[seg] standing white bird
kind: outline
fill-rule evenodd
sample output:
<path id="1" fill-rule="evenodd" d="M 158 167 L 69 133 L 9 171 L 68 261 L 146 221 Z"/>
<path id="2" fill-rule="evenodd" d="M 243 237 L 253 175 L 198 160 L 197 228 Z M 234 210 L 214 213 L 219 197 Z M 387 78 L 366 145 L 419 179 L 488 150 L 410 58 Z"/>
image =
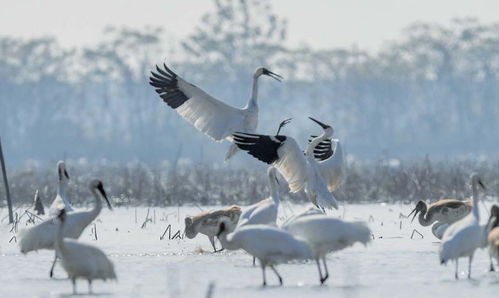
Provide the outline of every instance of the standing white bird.
<path id="1" fill-rule="evenodd" d="M 240 217 L 241 213 L 241 207 L 233 205 L 228 208 L 219 210 L 203 212 L 194 216 L 187 216 L 185 219 L 185 234 L 187 238 L 192 239 L 199 233 L 203 234 L 207 236 L 213 248 L 214 252 L 218 252 L 223 250 L 223 247 L 219 250 L 216 249 L 215 242 L 215 237 L 218 232 L 219 228 L 219 224 L 223 219 L 230 221 L 231 224 L 230 227 L 235 227 Z"/>
<path id="2" fill-rule="evenodd" d="M 293 222 L 286 226 L 286 230 L 295 236 L 305 239 L 312 249 L 318 269 L 321 285 L 328 279 L 329 275 L 326 260 L 326 255 L 330 252 L 338 251 L 353 245 L 357 242 L 359 242 L 365 245 L 371 240 L 371 232 L 365 223 L 346 221 L 330 217 L 326 215 L 311 215 L 296 219 Z M 322 260 L 325 271 L 325 275 L 322 274 L 320 260 Z"/>
<path id="3" fill-rule="evenodd" d="M 57 164 L 58 178 L 59 176 L 57 193 L 56 197 L 51 204 L 49 208 L 49 216 L 57 216 L 60 210 L 64 209 L 68 212 L 73 211 L 73 208 L 66 196 L 66 191 L 68 183 L 70 178 L 66 169 L 65 161 L 59 161 Z"/>
<path id="4" fill-rule="evenodd" d="M 338 208 L 338 204 L 332 193 L 329 192 L 327 184 L 321 172 L 321 168 L 319 164 L 316 160 L 313 152 L 316 146 L 325 140 L 330 138 L 333 133 L 333 128 L 310 117 L 309 118 L 317 123 L 324 129 L 324 133 L 320 136 L 313 139 L 308 145 L 304 155 L 296 142 L 293 138 L 282 135 L 275 135 L 275 136 L 238 132 L 234 134 L 234 143 L 241 149 L 247 151 L 251 155 L 260 160 L 275 167 L 281 174 L 289 184 L 290 191 L 294 193 L 304 189 L 308 197 L 313 204 L 322 208 Z"/>
<path id="5" fill-rule="evenodd" d="M 218 237 L 225 249 L 233 250 L 242 249 L 259 260 L 262 269 L 263 281 L 263 286 L 267 286 L 265 270 L 268 265 L 279 279 L 280 286 L 283 284 L 283 279 L 273 265 L 297 259 L 309 259 L 313 256 L 310 248 L 306 242 L 295 237 L 284 230 L 268 225 L 250 225 L 237 228 L 234 232 L 228 234 L 225 222 L 221 222 Z"/>
<path id="6" fill-rule="evenodd" d="M 73 294 L 76 294 L 76 279 L 80 278 L 88 280 L 88 285 L 89 293 L 92 293 L 92 289 L 91 285 L 93 280 L 100 279 L 105 281 L 108 279 L 113 280 L 117 279 L 113 264 L 102 250 L 94 246 L 80 243 L 73 239 L 64 239 L 66 220 L 66 212 L 63 208 L 58 217 L 60 221 L 57 235 L 55 241 L 55 248 L 57 253 L 61 258 L 63 267 L 67 273 L 69 279 L 71 279 L 73 287 Z"/>
<path id="7" fill-rule="evenodd" d="M 478 193 L 478 185 L 485 189 L 485 187 L 480 177 L 476 174 L 472 174 L 471 179 L 473 198 L 473 202 L 472 213 L 460 220 L 454 223 L 447 228 L 443 236 L 440 248 L 440 260 L 441 264 L 446 264 L 448 260 L 455 260 L 456 264 L 455 278 L 458 279 L 458 259 L 461 257 L 469 257 L 468 278 L 471 278 L 471 268 L 474 252 L 476 249 L 481 247 L 483 242 L 483 230 L 479 224 L 480 219 L 478 205 L 479 200 Z"/>
<path id="8" fill-rule="evenodd" d="M 252 92 L 249 100 L 246 105 L 241 109 L 233 107 L 213 97 L 194 85 L 186 81 L 171 70 L 164 63 L 164 71 L 156 65 L 156 72 L 151 72 L 150 83 L 166 104 L 177 111 L 178 114 L 190 123 L 197 129 L 216 141 L 220 141 L 224 140 L 232 141 L 232 134 L 237 131 L 253 132 L 256 131 L 258 123 L 258 105 L 257 101 L 258 91 L 258 78 L 262 75 L 267 75 L 279 81 L 283 78 L 263 67 L 258 68 L 253 75 L 253 81 Z M 237 146 L 232 144 L 224 159 L 228 160 L 237 153 Z"/>
<path id="9" fill-rule="evenodd" d="M 100 193 L 106 202 L 110 210 L 112 209 L 101 181 L 97 180 L 92 180 L 90 184 L 90 188 L 95 200 L 94 208 L 88 211 L 72 212 L 66 216 L 66 222 L 64 228 L 64 237 L 68 238 L 77 239 L 79 238 L 83 231 L 99 214 L 102 208 L 102 201 L 98 194 L 98 191 Z M 54 250 L 56 236 L 58 229 L 57 225 L 54 221 L 54 219 L 48 219 L 41 223 L 28 229 L 20 231 L 20 242 L 19 240 L 20 251 L 25 254 L 31 251 L 42 249 Z M 50 277 L 53 277 L 53 271 L 57 258 L 57 253 L 55 253 L 54 261 L 53 261 L 50 272 Z"/>
<path id="10" fill-rule="evenodd" d="M 494 204 L 491 208 L 490 215 L 487 226 L 488 228 L 487 242 L 489 250 L 490 260 L 491 260 L 490 267 L 490 271 L 495 271 L 493 264 L 493 259 L 494 257 L 499 264 L 499 206 Z"/>
<path id="11" fill-rule="evenodd" d="M 276 225 L 276 223 L 280 201 L 280 198 L 278 189 L 277 170 L 273 167 L 269 167 L 267 171 L 268 179 L 271 193 L 269 198 L 260 201 L 246 208 L 246 209 L 241 215 L 239 221 L 238 226 L 250 225 L 255 224 L 263 224 Z"/>
<path id="12" fill-rule="evenodd" d="M 443 199 L 429 205 L 429 206 L 423 201 L 419 201 L 408 216 L 409 217 L 414 213 L 411 223 L 419 213 L 418 220 L 422 226 L 429 226 L 433 224 L 432 228 L 432 232 L 437 239 L 442 239 L 444 232 L 449 225 L 467 216 L 472 211 L 472 203 L 469 201 L 462 201 L 454 199 Z"/>

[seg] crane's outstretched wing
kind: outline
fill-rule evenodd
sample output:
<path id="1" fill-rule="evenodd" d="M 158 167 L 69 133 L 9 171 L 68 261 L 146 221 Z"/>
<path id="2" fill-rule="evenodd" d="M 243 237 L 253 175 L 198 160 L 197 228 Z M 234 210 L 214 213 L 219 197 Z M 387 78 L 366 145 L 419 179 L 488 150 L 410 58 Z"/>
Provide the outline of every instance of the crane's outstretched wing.
<path id="1" fill-rule="evenodd" d="M 313 152 L 314 156 L 317 161 L 321 161 L 325 160 L 329 158 L 334 154 L 334 149 L 333 151 L 331 140 L 327 139 L 321 142 L 315 147 Z M 310 143 L 313 139 L 317 137 L 318 136 L 312 135 L 311 136 L 308 141 Z"/>
<path id="2" fill-rule="evenodd" d="M 314 149 L 314 156 L 318 164 L 318 169 L 324 181 L 327 185 L 329 191 L 332 192 L 336 190 L 340 186 L 344 179 L 345 175 L 345 170 L 344 157 L 342 147 L 340 141 L 337 139 L 330 140 L 325 140 L 318 144 Z M 311 136 L 310 142 L 316 136 Z"/>
<path id="3" fill-rule="evenodd" d="M 236 132 L 233 136 L 234 143 L 242 150 L 246 151 L 251 155 L 259 160 L 272 165 L 278 170 L 288 183 L 291 192 L 297 192 L 304 188 L 307 178 L 307 162 L 296 141 L 292 138 L 281 135 L 273 136 Z"/>
<path id="4" fill-rule="evenodd" d="M 199 88 L 181 78 L 171 70 L 164 64 L 164 70 L 156 66 L 156 72 L 152 71 L 151 74 L 149 84 L 154 87 L 156 91 L 167 105 L 176 110 L 178 114 L 193 125 L 197 129 L 218 142 L 230 136 L 236 131 L 244 131 L 244 112 L 214 98 Z"/>

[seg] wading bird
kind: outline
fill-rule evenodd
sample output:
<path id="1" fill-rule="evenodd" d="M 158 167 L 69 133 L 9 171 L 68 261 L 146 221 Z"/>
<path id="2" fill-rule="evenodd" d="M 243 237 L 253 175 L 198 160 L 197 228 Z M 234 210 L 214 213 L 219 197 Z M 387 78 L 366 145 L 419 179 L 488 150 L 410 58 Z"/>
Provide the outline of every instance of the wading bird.
<path id="1" fill-rule="evenodd" d="M 282 135 L 275 135 L 275 136 L 238 132 L 234 134 L 234 141 L 237 146 L 259 160 L 273 166 L 278 170 L 288 183 L 291 192 L 295 193 L 303 189 L 312 203 L 318 207 L 323 208 L 338 208 L 338 204 L 332 193 L 329 192 L 328 185 L 322 172 L 321 164 L 317 162 L 313 153 L 317 145 L 331 137 L 333 133 L 333 128 L 310 117 L 308 118 L 320 125 L 324 130 L 323 134 L 313 139 L 308 145 L 304 155 L 294 139 L 290 137 Z"/>
<path id="2" fill-rule="evenodd" d="M 487 226 L 489 228 L 488 237 L 488 243 L 489 253 L 491 261 L 490 267 L 490 271 L 495 271 L 492 260 L 494 257 L 499 264 L 499 206 L 494 204 L 491 208 L 490 215 Z"/>
<path id="3" fill-rule="evenodd" d="M 232 141 L 232 134 L 237 131 L 252 132 L 256 131 L 258 123 L 258 105 L 257 101 L 258 91 L 258 78 L 263 75 L 267 75 L 279 81 L 283 78 L 264 67 L 257 68 L 253 76 L 253 84 L 251 96 L 245 107 L 241 109 L 233 107 L 213 97 L 194 85 L 186 81 L 171 70 L 164 63 L 164 70 L 156 66 L 156 72 L 151 72 L 150 81 L 150 85 L 154 87 L 156 91 L 167 105 L 176 110 L 178 114 L 190 123 L 197 129 L 216 141 L 220 141 L 224 140 Z M 224 159 L 228 160 L 237 153 L 237 147 L 232 144 Z"/>
<path id="4" fill-rule="evenodd" d="M 239 221 L 238 226 L 250 225 L 255 224 L 263 224 L 276 225 L 278 210 L 280 202 L 280 198 L 278 189 L 277 170 L 273 167 L 269 167 L 267 171 L 268 179 L 271 192 L 270 197 L 266 199 L 260 201 L 246 208 L 246 209 L 242 214 Z"/>
<path id="5" fill-rule="evenodd" d="M 455 260 L 456 264 L 455 278 L 458 279 L 458 259 L 461 257 L 469 257 L 468 278 L 471 279 L 471 266 L 475 250 L 483 245 L 483 230 L 479 224 L 480 219 L 478 205 L 479 200 L 478 193 L 478 185 L 484 189 L 486 189 L 481 179 L 477 174 L 473 174 L 471 177 L 473 200 L 472 212 L 468 215 L 460 220 L 452 224 L 446 229 L 442 239 L 442 243 L 440 247 L 440 260 L 441 264 L 445 264 L 450 260 Z"/>
<path id="6" fill-rule="evenodd" d="M 318 268 L 320 283 L 322 284 L 328 279 L 329 275 L 326 260 L 326 255 L 330 252 L 338 251 L 353 245 L 357 242 L 359 242 L 365 245 L 370 241 L 371 237 L 370 229 L 363 222 L 354 222 L 346 221 L 330 217 L 326 215 L 310 215 L 298 218 L 286 226 L 286 230 L 295 236 L 305 240 L 311 248 Z M 321 268 L 320 260 L 322 260 L 325 272 L 323 276 Z"/>
<path id="7" fill-rule="evenodd" d="M 228 208 L 220 210 L 211 211 L 203 212 L 194 216 L 189 216 L 185 218 L 185 234 L 187 238 L 192 239 L 199 233 L 203 234 L 207 236 L 213 248 L 214 252 L 218 252 L 223 250 L 223 247 L 219 250 L 216 249 L 215 242 L 215 236 L 217 235 L 219 228 L 219 223 L 224 219 L 230 222 L 229 228 L 234 228 L 237 224 L 238 221 L 241 214 L 241 207 L 233 205 Z"/>
<path id="8" fill-rule="evenodd" d="M 92 293 L 92 289 L 91 285 L 93 280 L 100 279 L 106 281 L 107 279 L 114 280 L 117 278 L 114 270 L 114 265 L 104 253 L 104 252 L 97 247 L 80 243 L 73 239 L 64 239 L 66 220 L 66 212 L 63 208 L 58 216 L 60 222 L 56 238 L 54 239 L 56 252 L 62 261 L 62 265 L 72 282 L 73 288 L 73 294 L 76 294 L 76 279 L 80 278 L 88 280 L 88 289 L 89 293 Z"/>
<path id="9" fill-rule="evenodd" d="M 242 249 L 259 260 L 261 266 L 263 278 L 263 286 L 267 286 L 265 271 L 267 266 L 271 268 L 278 278 L 281 286 L 284 280 L 273 266 L 290 260 L 303 259 L 309 259 L 313 256 L 308 244 L 304 241 L 297 238 L 284 230 L 268 225 L 249 225 L 237 228 L 234 232 L 228 234 L 225 222 L 221 222 L 218 237 L 221 242 L 226 249 L 231 250 Z"/>
<path id="10" fill-rule="evenodd" d="M 102 208 L 102 202 L 98 193 L 100 193 L 111 211 L 112 209 L 101 181 L 97 180 L 92 180 L 90 184 L 90 188 L 95 200 L 94 208 L 88 211 L 72 212 L 66 216 L 66 222 L 64 228 L 64 237 L 68 238 L 77 239 L 79 238 L 83 231 L 100 213 Z M 23 254 L 40 249 L 46 249 L 53 250 L 58 229 L 57 225 L 52 218 L 20 232 L 20 240 L 19 242 L 20 250 Z M 55 253 L 54 261 L 53 261 L 50 272 L 50 277 L 53 277 L 53 271 L 57 258 L 57 253 Z"/>
<path id="11" fill-rule="evenodd" d="M 57 216 L 60 210 L 64 209 L 68 212 L 73 211 L 73 208 L 66 196 L 66 191 L 68 183 L 70 178 L 66 169 L 65 162 L 60 160 L 57 164 L 58 174 L 59 179 L 58 182 L 58 186 L 56 198 L 54 199 L 49 208 L 49 216 Z"/>
<path id="12" fill-rule="evenodd" d="M 433 224 L 432 228 L 432 232 L 437 239 L 442 239 L 444 232 L 449 225 L 467 216 L 472 211 L 472 205 L 471 201 L 461 201 L 453 199 L 443 199 L 429 205 L 429 206 L 423 201 L 419 201 L 408 216 L 409 217 L 414 213 L 411 223 L 418 216 L 419 223 L 423 226 L 429 226 Z"/>

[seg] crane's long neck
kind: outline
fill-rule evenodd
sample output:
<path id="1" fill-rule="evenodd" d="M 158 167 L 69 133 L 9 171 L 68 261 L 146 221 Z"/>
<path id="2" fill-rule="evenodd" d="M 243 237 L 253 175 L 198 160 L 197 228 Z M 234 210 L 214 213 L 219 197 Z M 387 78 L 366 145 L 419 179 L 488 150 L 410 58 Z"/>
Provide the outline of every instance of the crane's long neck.
<path id="1" fill-rule="evenodd" d="M 91 215 L 90 222 L 94 220 L 100 213 L 102 209 L 102 201 L 99 195 L 94 188 L 93 190 L 92 188 L 92 193 L 94 197 L 94 208 L 90 211 L 89 212 Z"/>
<path id="2" fill-rule="evenodd" d="M 258 109 L 257 96 L 258 98 L 258 80 L 259 76 L 255 75 L 253 77 L 252 92 L 250 98 L 248 102 L 247 107 L 253 109 Z"/>
<path id="3" fill-rule="evenodd" d="M 57 192 L 65 201 L 65 197 L 67 186 L 67 181 L 64 179 L 59 179 Z"/>
<path id="4" fill-rule="evenodd" d="M 224 233 L 223 231 L 219 237 L 218 237 L 223 246 L 223 248 L 230 250 L 236 250 L 241 248 L 237 245 L 237 244 L 232 241 L 227 239 L 227 234 L 228 234 L 225 230 Z"/>
<path id="5" fill-rule="evenodd" d="M 428 214 L 427 212 L 427 208 L 426 204 L 425 204 L 418 217 L 418 219 L 419 223 L 423 226 L 428 226 L 432 224 L 435 220 L 433 220 L 433 214 Z"/>
<path id="6" fill-rule="evenodd" d="M 271 192 L 271 197 L 275 204 L 278 205 L 279 205 L 280 201 L 279 192 L 278 186 L 275 174 L 273 171 L 270 175 L 269 173 L 269 181 Z"/>
<path id="7" fill-rule="evenodd" d="M 479 219 L 479 212 L 478 203 L 479 199 L 478 192 L 478 187 L 476 182 L 474 181 L 473 180 L 472 187 L 473 204 L 472 213 L 473 211 L 473 215 L 478 221 Z"/>

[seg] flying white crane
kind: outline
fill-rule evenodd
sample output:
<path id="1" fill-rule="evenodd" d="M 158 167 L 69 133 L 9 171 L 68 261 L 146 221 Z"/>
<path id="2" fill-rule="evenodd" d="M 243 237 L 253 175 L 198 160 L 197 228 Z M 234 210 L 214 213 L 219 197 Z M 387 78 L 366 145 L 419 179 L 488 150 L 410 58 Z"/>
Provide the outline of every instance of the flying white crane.
<path id="1" fill-rule="evenodd" d="M 249 225 L 237 228 L 234 232 L 228 234 L 225 222 L 221 222 L 218 237 L 225 249 L 232 250 L 243 249 L 248 253 L 258 259 L 261 265 L 263 278 L 263 286 L 267 286 L 265 271 L 267 266 L 271 268 L 278 278 L 281 286 L 284 280 L 273 266 L 290 260 L 301 259 L 309 259 L 313 256 L 310 248 L 306 242 L 295 237 L 284 230 L 268 225 Z"/>
<path id="2" fill-rule="evenodd" d="M 178 114 L 190 123 L 197 129 L 216 141 L 220 141 L 224 140 L 232 141 L 232 134 L 237 131 L 255 132 L 258 124 L 258 105 L 257 101 L 258 91 L 258 78 L 262 75 L 267 75 L 281 82 L 282 77 L 263 67 L 258 68 L 253 75 L 253 81 L 252 92 L 249 100 L 243 108 L 236 108 L 216 99 L 194 85 L 186 81 L 171 70 L 164 63 L 164 70 L 156 66 L 156 72 L 151 72 L 150 83 L 166 104 L 177 111 Z M 228 160 L 238 152 L 237 147 L 232 144 L 224 159 Z"/>
<path id="3" fill-rule="evenodd" d="M 215 237 L 218 232 L 219 228 L 219 224 L 223 219 L 227 220 L 231 223 L 228 227 L 235 228 L 240 217 L 241 213 L 241 207 L 234 205 L 228 208 L 219 210 L 203 212 L 194 216 L 187 216 L 185 219 L 185 234 L 187 238 L 192 239 L 199 233 L 206 235 L 209 239 L 215 253 L 223 250 L 223 247 L 219 250 L 216 249 L 215 242 Z"/>
<path id="4" fill-rule="evenodd" d="M 304 155 L 294 139 L 290 137 L 282 135 L 275 135 L 275 136 L 238 132 L 233 135 L 235 144 L 241 149 L 247 151 L 251 155 L 260 160 L 275 167 L 281 174 L 289 184 L 290 191 L 294 193 L 304 189 L 307 195 L 313 204 L 322 208 L 338 208 L 338 204 L 332 193 L 329 192 L 328 187 L 322 172 L 326 170 L 322 168 L 322 164 L 318 163 L 313 153 L 317 145 L 332 136 L 333 132 L 333 128 L 310 117 L 309 118 L 317 123 L 324 129 L 324 133 L 320 136 L 313 139 L 308 145 Z"/>
<path id="5" fill-rule="evenodd" d="M 99 180 L 92 180 L 90 184 L 90 189 L 95 199 L 95 204 L 93 209 L 86 211 L 73 212 L 67 215 L 64 230 L 64 237 L 75 239 L 79 238 L 83 231 L 99 214 L 102 208 L 102 201 L 98 194 L 98 191 L 100 193 L 106 202 L 110 210 L 112 209 L 102 184 Z M 37 225 L 25 230 L 20 231 L 19 240 L 20 251 L 24 254 L 41 249 L 53 250 L 58 228 L 53 218 L 51 218 Z M 55 253 L 54 261 L 53 261 L 50 272 L 50 277 L 53 277 L 53 271 L 57 258 L 57 253 Z"/>
<path id="6" fill-rule="evenodd" d="M 68 183 L 70 178 L 66 169 L 65 161 L 60 161 L 57 163 L 58 175 L 59 179 L 58 182 L 58 186 L 57 193 L 56 197 L 49 208 L 49 215 L 52 216 L 57 216 L 57 215 L 61 209 L 65 209 L 68 213 L 69 212 L 73 211 L 73 208 L 66 196 L 66 191 Z"/>
<path id="7" fill-rule="evenodd" d="M 432 228 L 432 232 L 437 239 L 442 239 L 444 232 L 449 225 L 467 216 L 472 211 L 472 203 L 469 201 L 463 201 L 452 199 L 442 199 L 428 206 L 424 201 L 419 201 L 408 216 L 409 217 L 414 213 L 411 223 L 419 213 L 418 220 L 422 226 L 429 226 L 433 224 Z"/>
<path id="8" fill-rule="evenodd" d="M 451 225 L 446 229 L 442 239 L 442 243 L 440 247 L 440 260 L 441 264 L 445 264 L 450 260 L 455 260 L 456 264 L 455 278 L 458 279 L 458 259 L 461 257 L 469 257 L 468 278 L 471 278 L 471 267 L 474 251 L 482 246 L 483 240 L 483 230 L 479 224 L 480 219 L 478 205 L 479 200 L 478 193 L 478 185 L 485 189 L 485 187 L 480 178 L 477 174 L 473 174 L 471 177 L 473 200 L 472 213 Z"/>
<path id="9" fill-rule="evenodd" d="M 487 226 L 488 228 L 487 242 L 489 250 L 489 255 L 491 260 L 490 267 L 490 271 L 495 271 L 493 264 L 493 259 L 494 257 L 499 264 L 499 206 L 494 204 L 491 208 L 490 215 Z"/>
<path id="10" fill-rule="evenodd" d="M 318 269 L 321 285 L 328 279 L 329 275 L 325 257 L 330 252 L 338 251 L 353 245 L 357 242 L 359 242 L 365 245 L 370 241 L 371 237 L 370 229 L 363 222 L 354 222 L 341 220 L 325 215 L 311 215 L 298 218 L 285 227 L 294 236 L 304 239 L 308 243 L 312 250 Z M 325 272 L 324 276 L 321 269 L 320 260 L 322 260 Z"/>
<path id="11" fill-rule="evenodd" d="M 91 285 L 93 280 L 100 279 L 105 281 L 108 279 L 113 280 L 117 279 L 113 264 L 102 250 L 94 246 L 80 243 L 73 239 L 65 239 L 66 212 L 64 209 L 60 211 L 58 218 L 60 222 L 57 234 L 55 240 L 55 248 L 62 261 L 62 265 L 72 282 L 73 288 L 73 294 L 76 294 L 76 279 L 80 278 L 88 280 L 88 285 L 89 293 L 92 294 L 92 289 Z"/>

